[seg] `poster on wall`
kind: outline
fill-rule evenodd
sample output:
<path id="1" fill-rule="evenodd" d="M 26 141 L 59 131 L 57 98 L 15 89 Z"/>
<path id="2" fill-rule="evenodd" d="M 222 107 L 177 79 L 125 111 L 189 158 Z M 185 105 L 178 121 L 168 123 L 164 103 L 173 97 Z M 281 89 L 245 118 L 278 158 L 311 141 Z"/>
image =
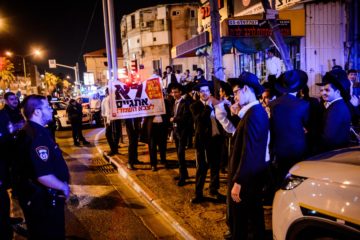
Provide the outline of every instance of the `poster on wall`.
<path id="1" fill-rule="evenodd" d="M 160 78 L 152 78 L 144 81 L 133 81 L 129 83 L 128 79 L 121 79 L 118 81 L 114 81 L 109 83 L 110 102 L 110 107 L 111 111 L 110 116 L 110 120 L 119 119 L 124 119 L 142 117 L 158 115 L 165 114 L 165 105 L 160 80 Z"/>

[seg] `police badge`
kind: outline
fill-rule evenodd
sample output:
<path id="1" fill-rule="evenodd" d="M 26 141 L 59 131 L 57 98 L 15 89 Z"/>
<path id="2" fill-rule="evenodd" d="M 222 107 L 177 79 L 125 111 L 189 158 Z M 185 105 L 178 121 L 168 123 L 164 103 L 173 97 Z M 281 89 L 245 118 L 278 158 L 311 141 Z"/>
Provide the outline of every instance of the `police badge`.
<path id="1" fill-rule="evenodd" d="M 36 148 L 36 151 L 40 159 L 44 161 L 45 162 L 47 161 L 49 156 L 49 152 L 48 147 L 44 146 L 40 146 Z"/>

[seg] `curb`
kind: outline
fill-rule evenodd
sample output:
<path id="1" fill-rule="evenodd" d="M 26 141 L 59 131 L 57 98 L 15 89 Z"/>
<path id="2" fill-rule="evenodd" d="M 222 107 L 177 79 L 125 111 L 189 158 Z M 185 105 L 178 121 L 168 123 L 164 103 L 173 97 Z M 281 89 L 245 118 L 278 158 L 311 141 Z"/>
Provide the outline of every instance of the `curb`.
<path id="1" fill-rule="evenodd" d="M 184 228 L 180 224 L 177 220 L 176 220 L 165 210 L 167 207 L 161 200 L 157 199 L 155 195 L 145 186 L 141 186 L 141 184 L 130 174 L 128 168 L 119 163 L 111 157 L 110 157 L 98 146 L 98 142 L 99 136 L 106 130 L 104 129 L 95 135 L 94 143 L 100 155 L 116 168 L 120 176 L 125 179 L 130 186 L 138 193 L 145 198 L 146 201 L 174 228 L 184 239 L 195 240 L 196 238 Z"/>

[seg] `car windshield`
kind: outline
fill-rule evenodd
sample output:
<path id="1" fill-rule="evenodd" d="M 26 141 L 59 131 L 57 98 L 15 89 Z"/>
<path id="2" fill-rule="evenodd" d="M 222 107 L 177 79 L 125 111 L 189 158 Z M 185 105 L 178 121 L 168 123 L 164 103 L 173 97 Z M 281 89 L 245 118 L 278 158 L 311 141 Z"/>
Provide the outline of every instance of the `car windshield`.
<path id="1" fill-rule="evenodd" d="M 321 160 L 325 162 L 329 162 L 340 163 L 350 164 L 360 166 L 360 148 L 358 145 L 357 147 L 347 148 L 333 151 L 318 155 L 313 157 L 307 160 L 316 161 Z"/>

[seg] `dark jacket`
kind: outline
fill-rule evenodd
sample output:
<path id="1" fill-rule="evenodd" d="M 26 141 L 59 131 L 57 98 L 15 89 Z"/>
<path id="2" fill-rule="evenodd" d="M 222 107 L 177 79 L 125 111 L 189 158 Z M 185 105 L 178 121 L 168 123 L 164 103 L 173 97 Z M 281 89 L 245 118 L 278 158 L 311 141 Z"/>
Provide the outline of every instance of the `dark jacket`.
<path id="1" fill-rule="evenodd" d="M 329 107 L 325 110 L 322 122 L 321 140 L 320 142 L 321 148 L 320 146 L 321 151 L 327 151 L 335 149 L 342 148 L 348 146 L 350 137 L 350 129 L 351 117 L 349 109 L 345 102 L 341 99 L 332 103 Z"/>
<path id="2" fill-rule="evenodd" d="M 284 159 L 284 158 L 296 160 L 302 160 L 307 150 L 307 146 L 304 128 L 308 128 L 309 114 L 309 103 L 290 94 L 286 94 L 269 103 L 271 115 L 270 113 L 271 147 L 271 153 L 279 159 Z"/>
<path id="3" fill-rule="evenodd" d="M 82 105 L 78 103 L 74 104 L 76 105 L 69 104 L 66 110 L 67 114 L 68 114 L 68 118 L 70 122 L 77 122 L 82 121 Z"/>
<path id="4" fill-rule="evenodd" d="M 175 117 L 174 107 L 173 107 L 171 116 L 174 117 L 173 122 L 174 130 L 179 136 L 183 136 L 187 134 L 188 133 L 192 123 L 192 118 L 190 110 L 190 104 L 189 100 L 181 99 L 178 106 L 176 115 Z M 175 102 L 174 105 L 175 107 Z"/>
<path id="5" fill-rule="evenodd" d="M 199 100 L 197 101 L 196 101 L 190 105 L 190 109 L 192 114 L 195 128 L 195 147 L 197 148 L 205 145 L 208 143 L 212 136 L 212 128 L 210 116 L 212 111 L 215 111 L 210 106 L 206 105 L 206 106 Z M 216 120 L 219 131 L 221 131 L 221 124 L 217 121 Z"/>
<path id="6" fill-rule="evenodd" d="M 257 177 L 265 171 L 267 165 L 265 159 L 269 126 L 269 120 L 266 112 L 260 104 L 257 104 L 249 109 L 239 123 L 233 138 L 233 151 L 230 160 L 230 181 L 243 185 L 247 184 L 251 181 L 256 181 Z"/>
<path id="7" fill-rule="evenodd" d="M 0 109 L 0 153 L 1 151 L 0 160 L 0 181 L 4 184 L 1 186 L 7 188 L 9 183 L 10 178 L 9 180 L 10 161 L 11 161 L 9 152 L 9 146 L 11 149 L 13 140 L 12 136 L 9 131 L 9 127 L 10 120 L 6 112 L 2 109 L 1 111 Z"/>
<path id="8" fill-rule="evenodd" d="M 149 139 L 153 134 L 153 120 L 155 116 L 151 116 L 147 117 L 144 117 L 144 119 L 140 134 L 140 141 L 145 143 L 149 143 L 150 142 Z M 170 104 L 168 100 L 166 98 L 165 101 L 165 105 L 166 113 L 161 115 L 162 119 L 162 125 L 164 129 L 165 133 L 166 136 L 167 132 L 167 131 L 170 125 L 170 115 L 171 111 L 170 108 Z"/>

